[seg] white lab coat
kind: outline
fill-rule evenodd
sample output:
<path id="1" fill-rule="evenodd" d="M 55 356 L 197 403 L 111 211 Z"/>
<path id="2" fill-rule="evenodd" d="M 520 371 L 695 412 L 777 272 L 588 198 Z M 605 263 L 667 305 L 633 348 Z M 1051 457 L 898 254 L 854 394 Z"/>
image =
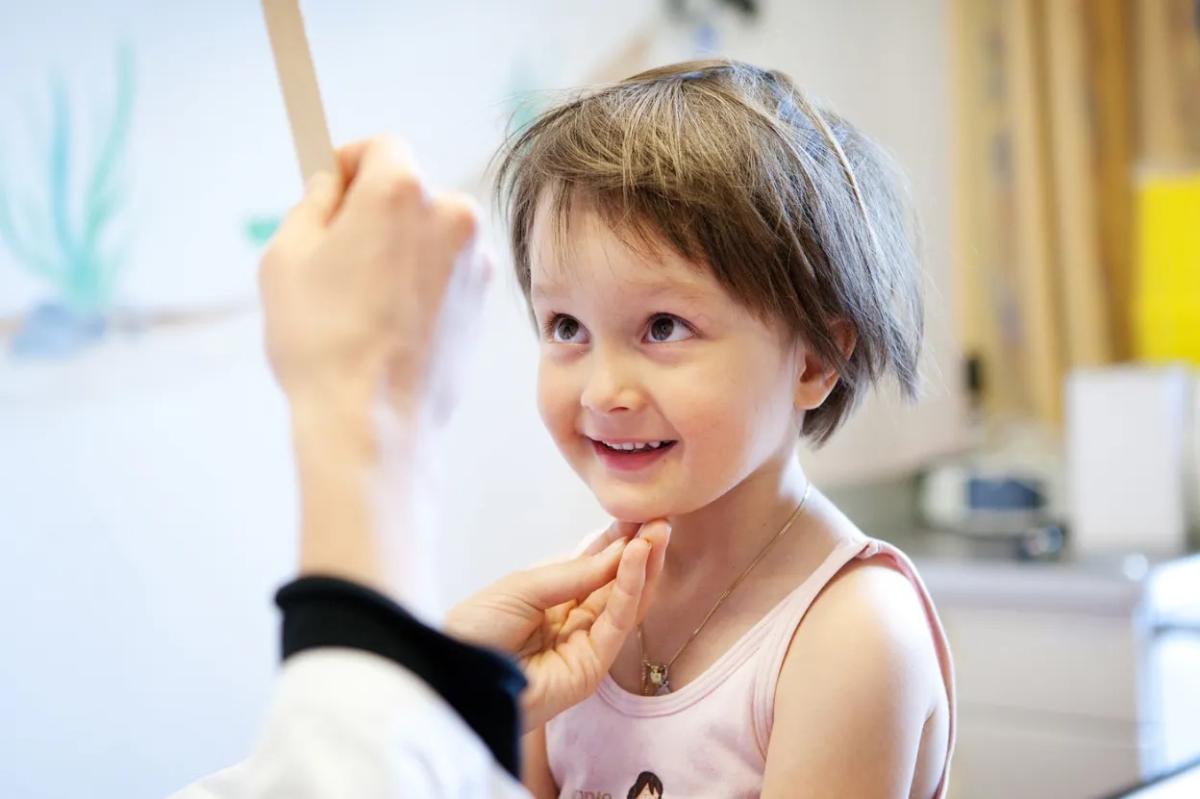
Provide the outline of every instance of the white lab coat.
<path id="1" fill-rule="evenodd" d="M 283 664 L 273 700 L 257 750 L 243 762 L 209 776 L 173 795 L 172 799 L 366 799 L 388 797 L 486 797 L 490 799 L 529 799 L 526 790 L 492 759 L 491 753 L 447 703 L 421 680 L 393 661 L 361 650 L 328 648 L 311 650 L 289 657 Z"/>

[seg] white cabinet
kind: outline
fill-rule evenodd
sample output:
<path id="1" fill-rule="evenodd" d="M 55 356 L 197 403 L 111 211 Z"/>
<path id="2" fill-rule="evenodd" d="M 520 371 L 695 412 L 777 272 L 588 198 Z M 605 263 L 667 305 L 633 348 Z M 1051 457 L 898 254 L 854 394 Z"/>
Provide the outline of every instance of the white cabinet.
<path id="1" fill-rule="evenodd" d="M 917 564 L 938 606 L 953 649 L 959 696 L 959 733 L 950 796 L 966 799 L 1088 799 L 1105 796 L 1200 755 L 1200 555 L 1156 564 L 1136 557 L 1103 563 L 1034 564 L 954 557 L 917 558 Z"/>

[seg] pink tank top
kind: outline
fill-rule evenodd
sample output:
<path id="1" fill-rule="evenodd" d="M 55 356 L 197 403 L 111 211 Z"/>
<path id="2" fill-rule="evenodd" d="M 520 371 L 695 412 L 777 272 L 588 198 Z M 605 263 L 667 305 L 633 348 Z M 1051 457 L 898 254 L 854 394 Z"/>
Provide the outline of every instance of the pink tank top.
<path id="1" fill-rule="evenodd" d="M 546 729 L 549 764 L 562 799 L 624 799 L 643 796 L 686 797 L 755 797 L 760 795 L 772 725 L 777 679 L 793 634 L 820 590 L 851 560 L 881 558 L 909 579 L 922 600 L 947 691 L 950 718 L 946 762 L 934 797 L 944 797 L 955 734 L 955 704 L 953 669 L 946 637 L 929 594 L 908 557 L 890 543 L 858 536 L 839 544 L 813 573 L 761 619 L 699 677 L 668 695 L 649 697 L 628 693 L 606 675 L 594 695 L 550 721 Z"/>

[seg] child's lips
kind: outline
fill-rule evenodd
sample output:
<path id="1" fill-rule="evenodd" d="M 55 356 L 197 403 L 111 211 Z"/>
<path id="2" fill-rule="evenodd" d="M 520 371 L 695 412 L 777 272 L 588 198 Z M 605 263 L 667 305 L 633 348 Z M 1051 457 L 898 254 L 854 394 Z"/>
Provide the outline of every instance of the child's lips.
<path id="1" fill-rule="evenodd" d="M 592 447 L 599 458 L 608 468 L 619 471 L 630 472 L 642 470 L 663 459 L 676 445 L 677 441 L 669 440 L 655 448 L 648 447 L 636 450 L 621 450 L 615 449 L 596 439 L 590 439 Z"/>

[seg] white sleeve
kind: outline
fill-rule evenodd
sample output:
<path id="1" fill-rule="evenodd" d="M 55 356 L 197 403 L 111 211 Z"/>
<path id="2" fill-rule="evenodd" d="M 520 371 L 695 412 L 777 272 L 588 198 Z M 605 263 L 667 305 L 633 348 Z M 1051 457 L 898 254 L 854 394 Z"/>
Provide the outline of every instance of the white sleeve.
<path id="1" fill-rule="evenodd" d="M 529 799 L 526 790 L 492 759 L 491 753 L 449 705 L 420 679 L 388 659 L 358 649 L 315 649 L 291 657 L 283 664 L 273 702 L 257 751 L 246 761 L 207 777 L 173 795 L 172 799 L 328 799 L 335 797 L 482 797 L 500 799 Z"/>

